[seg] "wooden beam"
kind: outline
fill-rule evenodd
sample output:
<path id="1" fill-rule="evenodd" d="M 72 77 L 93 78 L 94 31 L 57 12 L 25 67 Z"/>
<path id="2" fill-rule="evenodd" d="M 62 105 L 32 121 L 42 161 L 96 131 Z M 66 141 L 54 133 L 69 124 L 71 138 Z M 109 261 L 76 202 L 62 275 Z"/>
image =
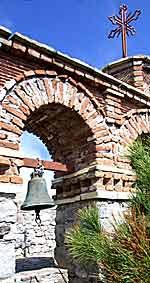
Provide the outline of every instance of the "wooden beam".
<path id="1" fill-rule="evenodd" d="M 64 164 L 57 162 L 41 160 L 40 161 L 44 167 L 45 170 L 60 171 L 65 172 L 69 172 L 67 173 L 73 172 L 73 167 L 69 165 Z M 35 168 L 36 168 L 37 164 L 38 164 L 38 160 L 37 159 L 27 158 L 23 158 L 23 164 L 19 167 Z"/>

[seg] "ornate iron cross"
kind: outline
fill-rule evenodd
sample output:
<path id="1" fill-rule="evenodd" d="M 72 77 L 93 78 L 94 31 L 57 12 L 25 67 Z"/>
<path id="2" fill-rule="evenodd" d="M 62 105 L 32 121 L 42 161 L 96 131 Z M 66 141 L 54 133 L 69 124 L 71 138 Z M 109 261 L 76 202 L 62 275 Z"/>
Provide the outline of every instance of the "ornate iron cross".
<path id="1" fill-rule="evenodd" d="M 127 36 L 131 35 L 135 35 L 136 31 L 134 27 L 130 25 L 131 22 L 137 20 L 140 14 L 141 14 L 141 10 L 137 10 L 134 12 L 133 13 L 131 12 L 127 14 L 128 7 L 124 4 L 125 5 L 120 6 L 119 16 L 117 15 L 109 16 L 108 18 L 111 22 L 113 25 L 117 25 L 117 27 L 110 32 L 108 36 L 108 38 L 114 38 L 116 35 L 118 38 L 121 33 L 122 35 L 122 45 L 123 57 L 127 57 Z"/>

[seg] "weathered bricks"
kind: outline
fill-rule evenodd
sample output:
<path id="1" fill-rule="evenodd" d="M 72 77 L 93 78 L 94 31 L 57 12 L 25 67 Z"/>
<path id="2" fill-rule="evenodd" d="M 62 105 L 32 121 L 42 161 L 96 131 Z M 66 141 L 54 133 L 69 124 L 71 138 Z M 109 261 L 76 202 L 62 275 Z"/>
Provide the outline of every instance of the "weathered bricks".
<path id="1" fill-rule="evenodd" d="M 15 176 L 10 176 L 10 182 L 16 184 L 23 184 L 23 178 L 19 176 L 17 176 L 13 175 Z"/>
<path id="2" fill-rule="evenodd" d="M 12 123 L 13 123 L 18 126 L 20 126 L 18 127 L 22 129 L 24 126 L 24 124 L 21 119 L 15 117 L 12 119 Z"/>
<path id="3" fill-rule="evenodd" d="M 52 102 L 52 99 L 50 90 L 50 86 L 48 82 L 48 80 L 49 79 L 45 78 L 43 80 L 45 87 L 46 92 L 49 102 Z"/>
<path id="4" fill-rule="evenodd" d="M 8 111 L 10 113 L 14 115 L 23 120 L 26 120 L 27 119 L 25 115 L 19 111 L 14 108 L 10 107 L 8 104 L 4 103 L 2 105 L 4 109 Z"/>
<path id="5" fill-rule="evenodd" d="M 10 149 L 19 150 L 19 144 L 18 143 L 10 142 L 6 140 L 0 140 L 0 147 L 9 148 Z"/>
<path id="6" fill-rule="evenodd" d="M 5 129 L 7 131 L 15 133 L 19 135 L 21 135 L 22 131 L 16 126 L 12 124 L 8 124 L 4 122 L 0 122 L 0 128 Z"/>
<path id="7" fill-rule="evenodd" d="M 4 175 L 0 175 L 0 182 L 3 183 L 9 183 L 10 179 L 10 176 Z"/>
<path id="8" fill-rule="evenodd" d="M 79 185 L 63 185 L 63 190 L 59 196 L 62 197 L 72 197 L 80 193 L 80 188 L 82 193 L 98 189 L 114 190 L 119 191 L 124 190 L 128 191 L 132 189 L 133 176 L 128 176 L 122 172 L 131 169 L 129 162 L 125 157 L 121 157 L 120 147 L 123 149 L 143 132 L 148 134 L 149 128 L 149 120 L 145 122 L 147 118 L 141 112 L 137 113 L 137 109 L 141 109 L 141 105 L 147 101 L 140 102 L 142 95 L 135 93 L 126 87 L 123 90 L 121 84 L 114 83 L 112 78 L 111 85 L 89 73 L 85 74 L 82 70 L 75 70 L 76 67 L 69 66 L 65 68 L 64 63 L 57 60 L 54 61 L 52 68 L 48 70 L 39 63 L 31 65 L 31 62 L 25 62 L 19 65 L 19 59 L 15 63 L 13 58 L 7 77 L 5 75 L 8 68 L 4 66 L 4 78 L 16 78 L 16 85 L 8 84 L 5 90 L 6 94 L 2 104 L 1 128 L 0 137 L 0 146 L 7 148 L 18 150 L 19 146 L 18 140 L 24 128 L 42 138 L 47 147 L 53 154 L 53 158 L 59 161 L 70 163 L 72 162 L 76 171 L 84 168 L 92 164 L 97 164 L 103 168 L 116 168 L 123 171 L 119 174 L 107 171 L 99 172 L 100 179 L 90 184 L 87 182 Z M 133 69 L 134 81 L 131 75 L 131 67 L 130 70 L 130 78 L 136 84 L 142 86 L 143 69 L 136 65 Z M 22 182 L 19 176 L 13 176 L 9 177 L 9 181 L 7 175 L 7 181 L 10 182 L 18 184 Z M 28 51 L 32 57 L 39 58 L 39 51 L 29 48 Z M 8 133 L 13 133 L 16 138 L 16 142 L 9 142 Z M 52 59 L 43 54 L 43 60 L 52 63 Z M 21 46 L 14 45 L 14 48 L 20 52 L 24 52 Z M 134 109 L 136 112 L 129 112 Z M 68 72 L 72 72 L 71 76 Z M 105 89 L 108 85 L 109 89 Z M 130 113 L 128 117 L 126 113 Z M 19 66 L 17 70 L 17 63 Z"/>

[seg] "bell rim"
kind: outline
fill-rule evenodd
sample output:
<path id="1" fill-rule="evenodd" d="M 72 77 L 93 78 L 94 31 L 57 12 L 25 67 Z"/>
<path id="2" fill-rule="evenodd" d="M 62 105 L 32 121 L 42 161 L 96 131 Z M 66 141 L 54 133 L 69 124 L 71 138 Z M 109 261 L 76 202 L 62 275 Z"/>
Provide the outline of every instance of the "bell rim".
<path id="1" fill-rule="evenodd" d="M 48 203 L 47 204 L 43 203 L 39 203 L 41 204 L 39 205 L 33 203 L 31 207 L 31 205 L 22 204 L 21 206 L 21 210 L 32 210 L 39 209 L 41 207 L 40 211 L 41 210 L 51 208 L 55 206 L 56 206 L 55 202 L 50 203 L 52 204 Z"/>

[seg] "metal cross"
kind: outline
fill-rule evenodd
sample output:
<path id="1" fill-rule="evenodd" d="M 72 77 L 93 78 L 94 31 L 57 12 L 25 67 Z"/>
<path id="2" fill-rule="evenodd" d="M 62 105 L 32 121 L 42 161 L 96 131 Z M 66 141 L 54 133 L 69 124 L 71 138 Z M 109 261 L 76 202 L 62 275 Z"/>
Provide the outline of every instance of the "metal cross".
<path id="1" fill-rule="evenodd" d="M 133 13 L 131 12 L 127 14 L 128 6 L 124 4 L 125 5 L 120 6 L 119 16 L 117 15 L 109 16 L 108 18 L 111 22 L 113 25 L 117 25 L 117 27 L 110 32 L 108 36 L 108 38 L 114 38 L 116 35 L 118 38 L 121 33 L 122 35 L 122 45 L 123 57 L 127 57 L 127 39 L 126 37 L 130 35 L 135 35 L 136 31 L 134 27 L 130 25 L 131 22 L 137 20 L 140 14 L 141 14 L 141 10 L 137 10 L 134 12 Z"/>

